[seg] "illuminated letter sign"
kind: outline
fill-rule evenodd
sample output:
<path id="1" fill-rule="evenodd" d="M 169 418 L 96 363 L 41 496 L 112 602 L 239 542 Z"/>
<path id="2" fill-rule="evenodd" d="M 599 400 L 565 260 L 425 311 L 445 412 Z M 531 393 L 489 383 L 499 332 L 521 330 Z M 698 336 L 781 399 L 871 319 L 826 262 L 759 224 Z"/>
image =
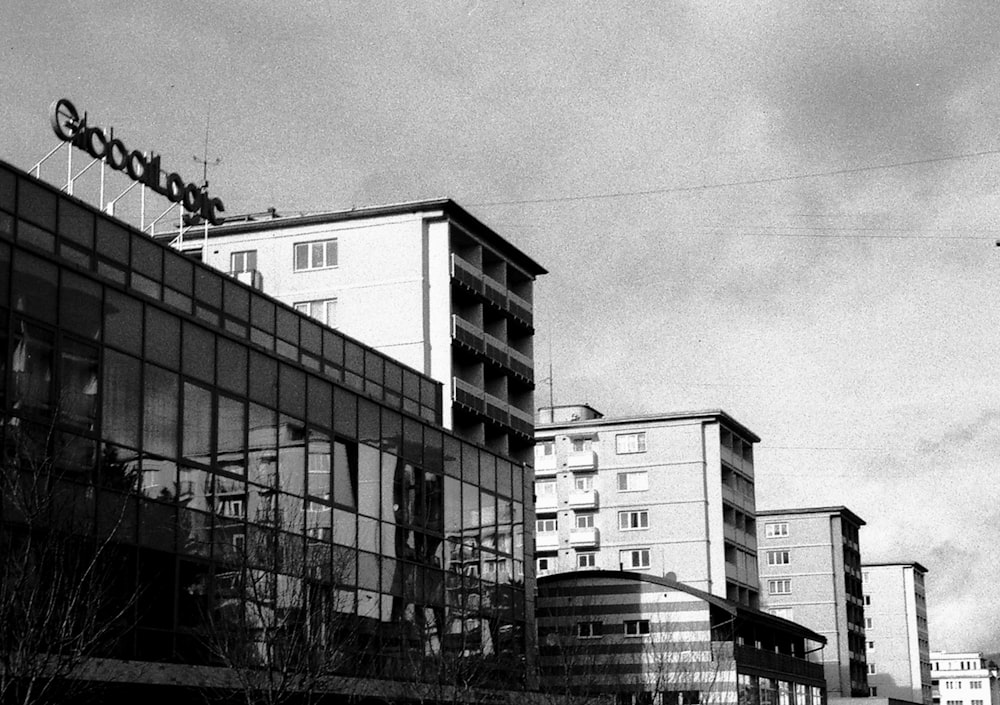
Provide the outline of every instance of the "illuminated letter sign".
<path id="1" fill-rule="evenodd" d="M 129 151 L 121 140 L 114 137 L 113 127 L 106 133 L 101 128 L 88 126 L 86 112 L 81 119 L 75 107 L 69 100 L 64 98 L 54 102 L 51 107 L 51 125 L 57 137 L 90 154 L 93 158 L 102 160 L 113 169 L 126 173 L 129 177 L 181 206 L 187 211 L 199 215 L 213 225 L 220 225 L 224 220 L 216 214 L 225 211 L 221 199 L 209 197 L 206 188 L 192 183 L 187 183 L 176 173 L 165 174 L 160 168 L 160 156 L 154 153 L 143 153 L 137 150 Z"/>

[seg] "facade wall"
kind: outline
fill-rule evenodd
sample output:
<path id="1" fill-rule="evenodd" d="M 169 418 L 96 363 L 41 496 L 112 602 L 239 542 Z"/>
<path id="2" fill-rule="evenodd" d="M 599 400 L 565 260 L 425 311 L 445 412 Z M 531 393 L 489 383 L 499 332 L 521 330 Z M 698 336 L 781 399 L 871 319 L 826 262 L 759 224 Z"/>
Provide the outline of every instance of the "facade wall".
<path id="1" fill-rule="evenodd" d="M 758 514 L 758 539 L 762 602 L 768 611 L 804 625 L 827 637 L 824 657 L 828 690 L 832 697 L 867 696 L 868 690 L 864 645 L 864 630 L 858 529 L 862 521 L 842 508 L 821 508 L 813 510 L 765 511 Z"/>
<path id="2" fill-rule="evenodd" d="M 681 413 L 675 418 L 632 420 L 603 419 L 541 426 L 536 433 L 536 564 L 541 572 L 562 572 L 590 568 L 636 570 L 657 575 L 673 575 L 681 582 L 717 595 L 754 605 L 758 586 L 752 481 L 752 457 L 747 440 L 747 460 L 740 449 L 738 470 L 731 446 L 735 435 L 715 416 L 685 418 Z M 735 477 L 742 481 L 737 491 Z"/>
<path id="3" fill-rule="evenodd" d="M 251 568 L 269 587 L 273 609 L 290 611 L 290 595 L 325 594 L 329 619 L 350 615 L 352 645 L 380 675 L 392 675 L 432 655 L 446 660 L 476 654 L 513 673 L 523 673 L 534 617 L 531 569 L 525 570 L 524 516 L 531 516 L 531 475 L 523 466 L 456 437 L 440 428 L 440 387 L 429 378 L 259 293 L 0 163 L 0 397 L 5 473 L 19 472 L 42 456 L 77 505 L 87 508 L 96 532 L 108 517 L 93 506 L 123 508 L 115 536 L 122 580 L 144 586 L 139 603 L 130 608 L 131 629 L 110 649 L 116 658 L 194 664 L 214 662 L 203 646 L 207 615 L 243 599 L 232 577 Z M 328 638 L 344 637 L 329 624 Z"/>
<path id="4" fill-rule="evenodd" d="M 925 569 L 918 564 L 871 564 L 862 566 L 864 578 L 867 659 L 869 671 L 868 683 L 880 697 L 892 697 L 930 704 L 932 700 L 929 645 L 928 641 L 924 584 Z"/>

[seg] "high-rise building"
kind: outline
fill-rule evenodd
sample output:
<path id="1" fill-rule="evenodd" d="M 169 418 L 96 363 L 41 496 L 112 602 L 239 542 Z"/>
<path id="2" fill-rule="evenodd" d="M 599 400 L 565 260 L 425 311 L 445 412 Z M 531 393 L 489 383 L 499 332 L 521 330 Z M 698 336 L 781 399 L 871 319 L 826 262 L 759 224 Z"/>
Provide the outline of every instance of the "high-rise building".
<path id="1" fill-rule="evenodd" d="M 869 689 L 873 695 L 932 705 L 931 669 L 925 588 L 926 568 L 917 562 L 894 563 L 862 563 L 867 668 Z"/>
<path id="2" fill-rule="evenodd" d="M 286 688 L 301 687 L 317 663 L 358 680 L 328 678 L 311 686 L 336 689 L 375 680 L 363 693 L 383 700 L 403 688 L 393 683 L 475 685 L 508 687 L 531 670 L 534 586 L 531 566 L 525 569 L 524 521 L 532 512 L 532 477 L 529 467 L 442 429 L 442 385 L 424 373 L 319 322 L 311 315 L 198 262 L 19 170 L 0 162 L 0 437 L 4 502 L 0 514 L 4 589 L 16 584 L 46 599 L 17 603 L 20 592 L 4 591 L 4 644 L 18 643 L 27 668 L 57 667 L 78 654 L 107 659 L 88 671 L 90 681 L 113 677 L 117 703 L 154 695 L 157 703 L 192 697 L 183 687 L 240 688 L 236 673 L 274 673 L 279 658 Z M 107 583 L 70 601 L 80 557 L 99 552 Z M 304 267 L 324 262 L 315 243 L 331 240 L 319 232 L 309 243 Z M 34 539 L 59 542 L 59 551 L 34 550 Z M 415 305 L 401 288 L 394 299 L 402 310 Z M 287 242 L 289 256 L 300 262 L 297 243 Z M 96 569 L 78 576 L 94 588 Z M 3 678 L 10 683 L 12 662 L 5 658 Z M 9 637 L 22 626 L 29 631 L 25 640 Z M 435 266 L 455 261 L 442 253 Z"/>
<path id="3" fill-rule="evenodd" d="M 1000 669 L 995 662 L 989 661 L 979 652 L 946 652 L 932 651 L 930 655 L 932 670 L 932 692 L 934 705 L 1000 705 Z"/>
<path id="4" fill-rule="evenodd" d="M 869 696 L 865 655 L 865 640 L 859 528 L 866 523 L 844 506 L 828 507 L 772 510 L 758 510 L 757 537 L 762 607 L 769 612 L 801 624 L 825 636 L 828 641 L 823 653 L 827 690 L 830 698 Z"/>
<path id="5" fill-rule="evenodd" d="M 721 410 L 682 412 L 608 419 L 588 405 L 542 408 L 536 430 L 535 464 L 536 526 L 536 563 L 538 574 L 593 569 L 634 571 L 669 577 L 695 588 L 754 608 L 758 605 L 757 539 L 754 494 L 753 444 L 760 441 L 755 434 Z"/>
<path id="6" fill-rule="evenodd" d="M 547 270 L 452 200 L 439 199 L 295 217 L 275 217 L 273 211 L 261 218 L 229 219 L 221 227 L 195 228 L 187 238 L 175 239 L 174 246 L 216 268 L 254 285 L 278 300 L 441 382 L 444 390 L 443 424 L 460 436 L 525 463 L 530 463 L 533 431 L 533 282 Z"/>

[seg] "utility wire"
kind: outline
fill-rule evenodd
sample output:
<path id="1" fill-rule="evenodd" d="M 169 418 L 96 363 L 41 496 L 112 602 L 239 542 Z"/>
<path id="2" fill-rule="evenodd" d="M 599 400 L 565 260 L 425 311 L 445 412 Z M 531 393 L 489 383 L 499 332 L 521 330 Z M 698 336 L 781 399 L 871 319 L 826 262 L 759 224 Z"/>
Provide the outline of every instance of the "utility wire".
<path id="1" fill-rule="evenodd" d="M 981 151 L 901 162 L 773 177 L 683 186 L 668 187 L 631 191 L 623 191 L 603 193 L 493 201 L 473 202 L 468 205 L 481 207 L 489 206 L 540 204 L 621 198 L 696 191 L 778 183 L 805 179 L 854 174 L 882 170 L 988 156 L 1000 154 L 1000 149 Z"/>

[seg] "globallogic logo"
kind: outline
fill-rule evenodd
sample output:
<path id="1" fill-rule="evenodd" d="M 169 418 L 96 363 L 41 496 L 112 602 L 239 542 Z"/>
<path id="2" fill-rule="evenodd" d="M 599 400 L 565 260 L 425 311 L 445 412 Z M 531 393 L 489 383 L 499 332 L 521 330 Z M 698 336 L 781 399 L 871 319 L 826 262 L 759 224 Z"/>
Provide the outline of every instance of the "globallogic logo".
<path id="1" fill-rule="evenodd" d="M 86 152 L 96 159 L 102 160 L 112 169 L 125 173 L 131 178 L 155 192 L 180 205 L 189 212 L 200 216 L 213 225 L 220 225 L 224 220 L 217 214 L 225 211 L 222 201 L 209 196 L 205 187 L 192 183 L 187 183 L 176 173 L 165 173 L 160 167 L 160 156 L 152 152 L 144 153 L 137 150 L 129 151 L 123 142 L 114 136 L 113 127 L 106 132 L 99 127 L 88 125 L 87 113 L 81 117 L 72 102 L 62 97 L 51 105 L 51 125 L 56 135 L 61 139 Z"/>

